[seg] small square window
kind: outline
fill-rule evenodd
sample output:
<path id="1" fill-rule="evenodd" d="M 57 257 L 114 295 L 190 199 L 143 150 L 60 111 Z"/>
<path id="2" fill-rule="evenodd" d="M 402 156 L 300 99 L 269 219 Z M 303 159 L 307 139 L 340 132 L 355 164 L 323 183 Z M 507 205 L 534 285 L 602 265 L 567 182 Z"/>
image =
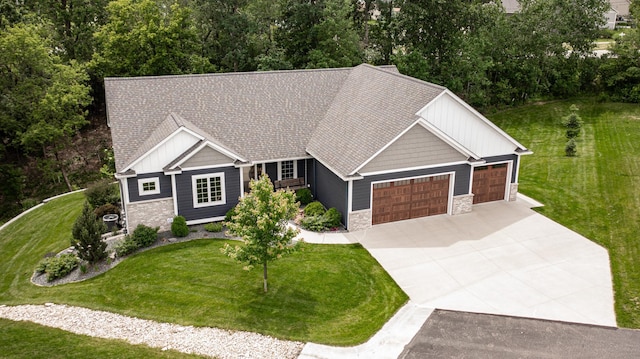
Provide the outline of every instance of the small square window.
<path id="1" fill-rule="evenodd" d="M 291 179 L 297 178 L 297 169 L 295 165 L 296 161 L 291 160 L 289 161 L 285 161 L 279 162 L 279 178 L 280 180 Z"/>
<path id="2" fill-rule="evenodd" d="M 154 177 L 150 178 L 139 179 L 138 181 L 139 195 L 142 196 L 148 195 L 159 194 L 160 192 L 159 177 Z"/>

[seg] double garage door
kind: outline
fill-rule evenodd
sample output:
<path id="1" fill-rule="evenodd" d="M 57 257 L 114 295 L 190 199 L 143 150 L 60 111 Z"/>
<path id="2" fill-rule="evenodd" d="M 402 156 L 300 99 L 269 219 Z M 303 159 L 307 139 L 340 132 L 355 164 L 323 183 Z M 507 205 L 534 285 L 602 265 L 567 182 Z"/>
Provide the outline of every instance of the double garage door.
<path id="1" fill-rule="evenodd" d="M 448 210 L 450 186 L 450 174 L 378 183 L 373 184 L 372 219 L 372 225 L 440 214 L 446 214 Z M 475 204 L 493 201 L 504 200 L 506 191 L 508 168 L 508 164 L 500 164 L 474 167 L 472 184 L 473 202 Z"/>
<path id="2" fill-rule="evenodd" d="M 378 224 L 433 215 L 447 213 L 449 200 L 450 174 L 380 183 L 373 184 L 372 220 L 372 224 Z"/>

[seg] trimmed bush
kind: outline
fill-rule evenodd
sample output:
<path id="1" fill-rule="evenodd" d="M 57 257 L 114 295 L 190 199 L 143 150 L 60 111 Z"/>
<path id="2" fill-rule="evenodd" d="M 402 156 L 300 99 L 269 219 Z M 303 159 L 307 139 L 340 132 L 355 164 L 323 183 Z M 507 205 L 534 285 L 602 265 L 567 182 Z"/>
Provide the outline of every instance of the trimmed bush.
<path id="1" fill-rule="evenodd" d="M 185 217 L 181 216 L 176 216 L 173 220 L 171 227 L 171 231 L 174 236 L 179 237 L 184 237 L 188 235 L 190 231 L 189 230 L 188 226 L 187 226 Z"/>
<path id="2" fill-rule="evenodd" d="M 137 243 L 138 247 L 147 247 L 153 244 L 157 239 L 157 234 L 159 229 L 158 227 L 154 228 L 149 227 L 142 224 L 139 224 L 135 229 L 132 234 L 132 240 Z"/>
<path id="3" fill-rule="evenodd" d="M 235 206 L 228 211 L 226 212 L 225 217 L 225 222 L 230 222 L 235 214 Z"/>
<path id="4" fill-rule="evenodd" d="M 63 277 L 67 275 L 74 269 L 79 265 L 79 259 L 73 254 L 68 253 L 60 256 L 46 258 L 41 261 L 36 268 L 36 272 L 41 273 L 47 273 L 47 280 L 50 281 Z"/>
<path id="5" fill-rule="evenodd" d="M 341 214 L 336 208 L 331 208 L 322 216 L 325 223 L 326 227 L 331 228 L 339 227 L 341 224 L 342 215 Z"/>
<path id="6" fill-rule="evenodd" d="M 114 248 L 116 255 L 116 256 L 121 257 L 125 256 L 134 252 L 139 248 L 140 248 L 137 242 L 134 241 L 131 237 L 132 236 L 126 236 L 124 240 L 116 245 Z"/>
<path id="7" fill-rule="evenodd" d="M 301 227 L 307 230 L 317 232 L 323 231 L 326 227 L 324 221 L 323 216 L 307 216 L 303 218 L 302 218 L 300 222 Z"/>
<path id="8" fill-rule="evenodd" d="M 80 258 L 91 263 L 95 263 L 107 257 L 106 244 L 102 239 L 101 235 L 105 232 L 106 228 L 103 222 L 97 219 L 89 203 L 85 201 L 81 215 L 76 220 L 72 228 L 72 235 L 71 244 L 76 250 Z"/>
<path id="9" fill-rule="evenodd" d="M 567 141 L 565 148 L 565 152 L 566 156 L 571 157 L 577 156 L 576 155 L 577 152 L 576 147 L 577 147 L 576 144 L 575 140 L 572 138 Z"/>
<path id="10" fill-rule="evenodd" d="M 301 188 L 296 191 L 296 201 L 301 203 L 299 204 L 303 205 L 307 205 L 313 201 L 313 197 L 311 192 L 310 189 L 306 188 Z"/>
<path id="11" fill-rule="evenodd" d="M 85 193 L 87 200 L 92 206 L 93 208 L 97 208 L 106 204 L 111 204 L 116 205 L 120 200 L 119 192 L 118 187 L 111 183 L 110 180 L 104 180 L 95 183 L 88 187 Z"/>
<path id="12" fill-rule="evenodd" d="M 209 223 L 205 225 L 204 228 L 207 232 L 221 232 L 223 228 L 223 227 L 222 223 Z"/>
<path id="13" fill-rule="evenodd" d="M 319 201 L 315 201 L 310 203 L 304 208 L 304 212 L 305 216 L 320 216 L 324 214 L 326 210 L 324 206 Z"/>
<path id="14" fill-rule="evenodd" d="M 120 208 L 117 206 L 110 203 L 108 203 L 94 209 L 94 212 L 96 216 L 100 221 L 104 215 L 109 214 L 120 214 Z"/>

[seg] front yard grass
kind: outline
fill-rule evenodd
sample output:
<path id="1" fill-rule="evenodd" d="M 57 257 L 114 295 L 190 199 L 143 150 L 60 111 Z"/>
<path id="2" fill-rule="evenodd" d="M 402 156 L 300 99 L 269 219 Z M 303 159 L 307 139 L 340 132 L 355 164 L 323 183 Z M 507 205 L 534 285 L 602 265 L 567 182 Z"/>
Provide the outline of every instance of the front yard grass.
<path id="1" fill-rule="evenodd" d="M 269 269 L 269 293 L 262 293 L 262 270 L 244 271 L 242 266 L 219 252 L 226 240 L 204 239 L 162 246 L 130 257 L 111 270 L 88 281 L 51 287 L 35 287 L 29 280 L 35 266 L 45 253 L 60 251 L 69 245 L 70 227 L 80 211 L 84 196 L 80 193 L 60 198 L 30 213 L 0 232 L 0 303 L 13 305 L 52 302 L 79 306 L 159 321 L 257 332 L 284 339 L 339 345 L 352 345 L 365 342 L 409 299 L 361 245 L 323 245 L 305 244 L 303 250 L 271 263 Z"/>
<path id="2" fill-rule="evenodd" d="M 598 103 L 592 98 L 579 100 L 561 101 L 525 106 L 489 115 L 490 119 L 535 153 L 529 156 L 523 156 L 520 171 L 520 191 L 545 204 L 539 212 L 568 227 L 608 249 L 611 263 L 615 296 L 615 307 L 618 326 L 640 329 L 640 227 L 638 221 L 640 217 L 640 111 L 637 104 Z M 574 103 L 580 108 L 579 114 L 584 121 L 582 133 L 577 142 L 577 157 L 571 158 L 564 156 L 565 137 L 561 119 L 569 113 L 569 107 Z"/>

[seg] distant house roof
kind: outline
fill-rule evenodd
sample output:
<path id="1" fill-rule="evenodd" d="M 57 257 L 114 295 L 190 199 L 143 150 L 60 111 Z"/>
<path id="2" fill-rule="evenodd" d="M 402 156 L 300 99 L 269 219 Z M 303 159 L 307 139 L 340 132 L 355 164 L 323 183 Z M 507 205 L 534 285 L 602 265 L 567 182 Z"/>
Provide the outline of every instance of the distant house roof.
<path id="1" fill-rule="evenodd" d="M 176 158 L 167 158 L 168 168 L 178 163 L 182 157 L 188 156 L 202 143 L 207 142 L 242 162 L 264 162 L 313 156 L 343 178 L 351 177 L 365 163 L 415 123 L 421 120 L 419 113 L 426 105 L 445 93 L 455 98 L 446 88 L 399 74 L 394 66 L 376 67 L 365 64 L 352 68 L 215 74 L 124 78 L 105 78 L 108 117 L 112 133 L 117 172 L 127 171 L 147 153 L 180 130 L 194 134 L 200 140 Z M 498 129 L 490 131 L 514 146 L 513 150 L 526 148 Z"/>
<path id="2" fill-rule="evenodd" d="M 522 9 L 518 0 L 503 0 L 501 1 L 506 13 L 508 14 L 512 14 L 520 11 Z"/>

